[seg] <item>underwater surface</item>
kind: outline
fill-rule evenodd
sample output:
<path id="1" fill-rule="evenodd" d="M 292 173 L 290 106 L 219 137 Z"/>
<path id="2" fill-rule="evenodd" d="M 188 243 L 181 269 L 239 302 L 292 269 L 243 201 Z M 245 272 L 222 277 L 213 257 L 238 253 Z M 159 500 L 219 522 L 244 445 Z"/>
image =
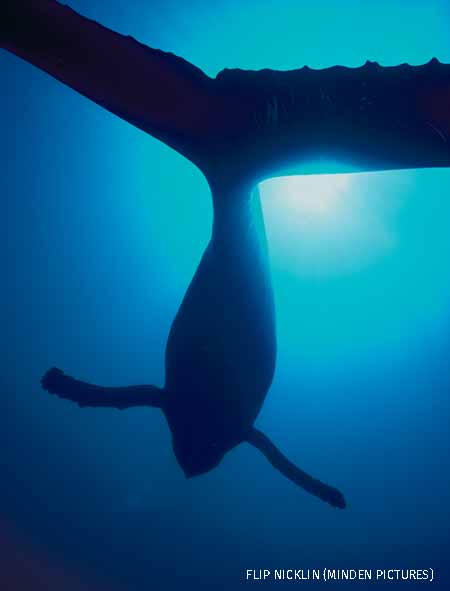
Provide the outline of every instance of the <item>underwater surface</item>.
<path id="1" fill-rule="evenodd" d="M 295 463 L 345 492 L 348 510 L 337 511 L 308 495 L 274 471 L 256 449 L 244 444 L 228 454 L 219 469 L 187 481 L 175 461 L 165 418 L 157 409 L 82 409 L 42 392 L 38 382 L 45 369 L 55 365 L 80 378 L 104 384 L 163 383 L 164 348 L 170 325 L 209 238 L 213 213 L 208 186 L 200 172 L 180 155 L 13 56 L 1 52 L 0 177 L 3 286 L 1 303 L 2 391 L 1 578 L 5 589 L 132 591 L 148 589 L 238 589 L 258 585 L 268 589 L 297 585 L 320 590 L 326 583 L 246 580 L 246 569 L 435 569 L 435 582 L 329 582 L 329 588 L 450 588 L 450 499 L 450 169 L 287 177 L 267 180 L 260 187 L 269 246 L 277 315 L 278 361 L 274 382 L 257 423 Z M 450 63 L 449 6 L 439 0 L 341 1 L 252 0 L 134 1 L 71 0 L 70 5 L 81 13 L 152 46 L 182 55 L 213 76 L 224 67 L 292 69 L 298 67 L 359 66 L 369 58 L 384 65 L 421 64 L 435 57 Z"/>

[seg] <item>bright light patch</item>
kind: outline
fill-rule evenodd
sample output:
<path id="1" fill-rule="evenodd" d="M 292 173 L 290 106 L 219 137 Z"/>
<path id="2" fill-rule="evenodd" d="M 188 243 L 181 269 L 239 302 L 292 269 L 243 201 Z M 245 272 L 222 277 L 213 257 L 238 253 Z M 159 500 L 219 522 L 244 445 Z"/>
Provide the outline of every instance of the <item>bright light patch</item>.
<path id="1" fill-rule="evenodd" d="M 297 211 L 299 215 L 311 217 L 339 216 L 345 194 L 351 183 L 351 175 L 345 174 L 334 174 L 330 175 L 312 175 L 280 177 L 264 183 L 264 191 L 273 191 L 278 194 L 282 195 L 284 204 L 290 209 Z"/>
<path id="2" fill-rule="evenodd" d="M 274 178 L 261 183 L 260 188 L 271 255 L 274 263 L 297 274 L 306 275 L 335 275 L 357 271 L 380 258 L 391 250 L 396 242 L 396 233 L 392 221 L 392 213 L 398 211 L 399 196 L 405 194 L 404 174 L 341 174 L 290 176 Z M 386 198 L 386 185 L 389 185 L 389 198 Z"/>

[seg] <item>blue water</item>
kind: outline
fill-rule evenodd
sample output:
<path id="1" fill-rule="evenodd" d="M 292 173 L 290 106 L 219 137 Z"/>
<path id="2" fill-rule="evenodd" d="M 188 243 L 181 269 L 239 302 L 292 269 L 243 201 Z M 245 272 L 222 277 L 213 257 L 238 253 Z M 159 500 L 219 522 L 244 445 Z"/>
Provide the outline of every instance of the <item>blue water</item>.
<path id="1" fill-rule="evenodd" d="M 4 276 L 1 311 L 3 461 L 0 494 L 6 562 L 1 575 L 17 580 L 25 558 L 48 589 L 112 591 L 234 589 L 258 584 L 267 590 L 300 584 L 245 581 L 245 569 L 303 568 L 436 569 L 435 589 L 449 588 L 450 416 L 450 169 L 274 179 L 261 185 L 277 310 L 279 354 L 276 377 L 257 424 L 299 465 L 344 491 L 350 507 L 339 512 L 307 495 L 276 473 L 255 449 L 243 445 L 229 454 L 217 470 L 188 482 L 176 464 L 163 415 L 155 409 L 125 411 L 82 409 L 41 392 L 38 378 L 53 364 L 76 376 L 104 384 L 163 383 L 163 352 L 170 324 L 209 237 L 212 213 L 208 187 L 200 172 L 178 154 L 10 55 L 0 54 L 0 114 L 1 259 Z M 154 46 L 183 55 L 214 76 L 222 67 L 273 68 L 359 66 L 368 58 L 384 65 L 425 63 L 433 56 L 450 63 L 449 10 L 444 1 L 292 1 L 182 0 L 125 1 L 73 0 L 69 4 L 82 13 Z M 415 583 L 328 583 L 329 588 L 415 588 Z M 300 585 L 320 591 L 326 584 L 310 581 Z"/>

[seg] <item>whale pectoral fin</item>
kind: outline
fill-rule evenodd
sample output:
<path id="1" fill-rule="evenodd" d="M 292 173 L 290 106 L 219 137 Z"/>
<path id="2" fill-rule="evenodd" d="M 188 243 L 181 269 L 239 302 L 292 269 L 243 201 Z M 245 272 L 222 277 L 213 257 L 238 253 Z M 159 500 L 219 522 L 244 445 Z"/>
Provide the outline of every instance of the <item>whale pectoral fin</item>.
<path id="1" fill-rule="evenodd" d="M 314 478 L 296 466 L 286 458 L 270 440 L 267 436 L 256 428 L 252 428 L 246 441 L 258 449 L 268 460 L 271 464 L 285 476 L 309 493 L 317 497 L 335 507 L 342 509 L 346 507 L 346 502 L 344 497 L 340 491 Z"/>
<path id="2" fill-rule="evenodd" d="M 211 135 L 211 128 L 221 126 L 221 119 L 217 114 L 216 102 L 212 79 L 201 70 L 187 61 L 170 53 L 143 45 L 131 37 L 117 33 L 79 14 L 69 7 L 52 0 L 28 1 L 9 0 L 6 10 L 2 8 L 1 16 L 6 23 L 0 21 L 0 46 L 39 68 L 111 112 L 164 142 L 188 157 L 192 157 L 192 144 L 201 144 L 203 140 Z"/>
<path id="3" fill-rule="evenodd" d="M 58 368 L 52 368 L 45 373 L 41 380 L 42 387 L 50 393 L 77 403 L 81 407 L 97 407 L 114 408 L 122 410 L 127 408 L 141 406 L 162 407 L 164 400 L 164 390 L 155 386 L 148 385 L 120 387 L 102 387 L 78 380 L 66 374 Z"/>

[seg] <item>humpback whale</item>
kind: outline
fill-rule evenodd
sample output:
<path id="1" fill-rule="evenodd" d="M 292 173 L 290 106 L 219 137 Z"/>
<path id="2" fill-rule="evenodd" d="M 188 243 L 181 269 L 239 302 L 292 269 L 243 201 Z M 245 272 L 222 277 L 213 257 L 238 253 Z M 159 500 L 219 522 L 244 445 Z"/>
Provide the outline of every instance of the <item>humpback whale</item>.
<path id="1" fill-rule="evenodd" d="M 47 371 L 40 382 L 47 391 L 85 407 L 127 408 L 146 405 L 163 410 L 171 432 L 175 456 L 187 478 L 206 473 L 218 465 L 226 453 L 245 441 L 258 449 L 277 470 L 311 494 L 333 506 L 343 509 L 347 504 L 341 492 L 306 473 L 289 461 L 264 433 L 254 426 L 273 378 L 276 356 L 275 316 L 266 241 L 257 185 L 263 178 L 297 173 L 299 164 L 312 158 L 332 156 L 361 171 L 450 166 L 450 67 L 434 59 L 421 66 L 400 65 L 388 68 L 370 61 L 358 68 L 336 66 L 318 71 L 307 67 L 292 71 L 224 69 L 213 79 L 181 57 L 143 45 L 132 38 L 112 31 L 53 0 L 6 0 L 0 9 L 0 47 L 35 66 L 181 153 L 203 172 L 211 189 L 214 216 L 211 238 L 172 325 L 166 346 L 164 386 L 101 387 L 72 377 L 56 367 Z"/>

